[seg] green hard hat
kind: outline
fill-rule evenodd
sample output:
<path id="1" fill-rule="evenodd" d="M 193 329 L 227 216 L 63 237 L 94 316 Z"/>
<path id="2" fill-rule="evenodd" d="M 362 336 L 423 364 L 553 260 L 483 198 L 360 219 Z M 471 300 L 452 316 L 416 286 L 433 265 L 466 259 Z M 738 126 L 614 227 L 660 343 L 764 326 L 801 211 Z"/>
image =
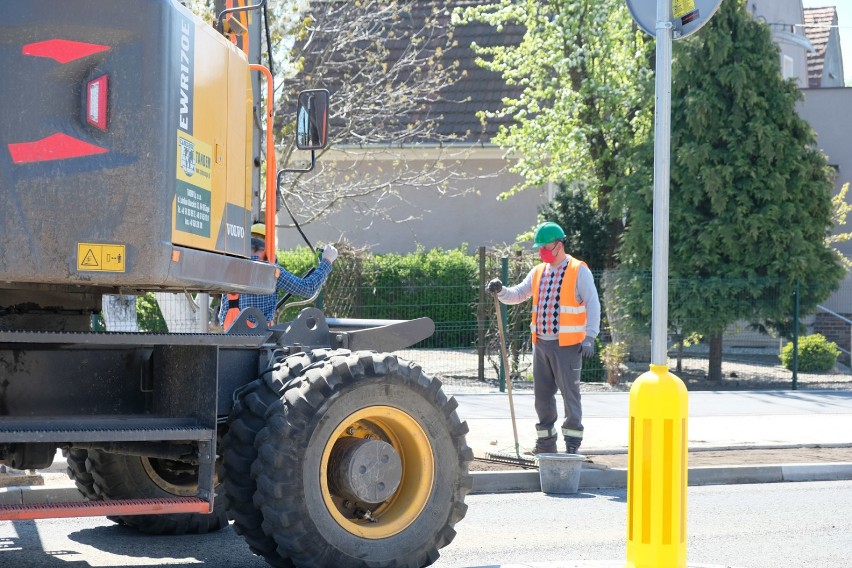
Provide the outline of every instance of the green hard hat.
<path id="1" fill-rule="evenodd" d="M 566 236 L 562 228 L 557 224 L 553 222 L 545 222 L 538 226 L 535 232 L 535 242 L 533 246 L 535 249 L 549 244 L 558 240 L 564 239 Z"/>

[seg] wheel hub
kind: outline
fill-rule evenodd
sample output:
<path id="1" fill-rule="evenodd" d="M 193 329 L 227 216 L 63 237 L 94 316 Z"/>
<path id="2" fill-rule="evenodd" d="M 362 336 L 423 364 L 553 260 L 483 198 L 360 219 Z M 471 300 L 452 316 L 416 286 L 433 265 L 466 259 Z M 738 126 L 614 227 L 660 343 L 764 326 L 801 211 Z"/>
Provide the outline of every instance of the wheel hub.
<path id="1" fill-rule="evenodd" d="M 332 491 L 342 497 L 355 502 L 373 505 L 381 503 L 390 497 L 399 487 L 402 477 L 402 463 L 399 455 L 391 445 L 381 440 L 348 437 L 337 440 L 329 460 L 329 478 Z"/>

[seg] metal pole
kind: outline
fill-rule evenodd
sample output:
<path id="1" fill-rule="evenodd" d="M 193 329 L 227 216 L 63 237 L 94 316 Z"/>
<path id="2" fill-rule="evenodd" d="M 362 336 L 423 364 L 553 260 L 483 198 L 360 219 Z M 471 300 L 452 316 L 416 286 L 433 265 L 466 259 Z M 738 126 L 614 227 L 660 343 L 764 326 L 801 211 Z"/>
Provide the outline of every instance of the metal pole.
<path id="1" fill-rule="evenodd" d="M 799 287 L 799 280 L 797 280 L 794 295 L 793 332 L 793 340 L 792 383 L 792 390 L 797 390 L 798 358 L 798 341 L 800 300 L 799 296 L 800 292 Z"/>
<path id="2" fill-rule="evenodd" d="M 478 369 L 477 376 L 480 381 L 484 380 L 485 372 L 486 338 L 486 311 L 485 306 L 487 293 L 485 287 L 487 281 L 485 261 L 486 263 L 486 248 L 482 245 L 478 249 L 479 296 L 477 315 L 477 349 Z"/>
<path id="3" fill-rule="evenodd" d="M 688 407 L 687 390 L 680 379 L 667 370 L 668 248 L 670 145 L 671 71 L 671 51 L 673 36 L 671 17 L 672 0 L 657 0 L 656 37 L 656 81 L 653 237 L 652 323 L 652 359 L 649 371 L 640 376 L 631 386 L 630 401 L 627 496 L 628 500 L 627 561 L 624 568 L 686 568 L 686 522 L 688 474 L 687 432 L 688 428 Z"/>
<path id="4" fill-rule="evenodd" d="M 196 303 L 198 306 L 199 311 L 197 323 L 199 333 L 207 333 L 209 330 L 210 302 L 210 295 L 207 293 L 199 293 L 196 298 Z"/>
<path id="5" fill-rule="evenodd" d="M 500 365 L 499 392 L 506 392 L 507 377 L 511 372 L 507 357 L 501 357 Z M 502 329 L 507 327 L 507 307 L 501 303 L 498 303 L 498 326 Z M 501 258 L 501 280 L 508 283 L 508 250 L 505 250 Z"/>
<path id="6" fill-rule="evenodd" d="M 651 365 L 667 365 L 667 320 L 669 229 L 670 143 L 671 79 L 672 42 L 671 0 L 657 0 L 655 102 L 653 231 L 652 288 L 652 352 Z"/>

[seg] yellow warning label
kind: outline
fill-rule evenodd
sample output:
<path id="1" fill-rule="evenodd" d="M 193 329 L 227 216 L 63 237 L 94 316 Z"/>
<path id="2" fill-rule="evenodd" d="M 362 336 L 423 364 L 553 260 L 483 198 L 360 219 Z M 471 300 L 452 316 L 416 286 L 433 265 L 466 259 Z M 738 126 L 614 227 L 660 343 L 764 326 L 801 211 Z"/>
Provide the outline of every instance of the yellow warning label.
<path id="1" fill-rule="evenodd" d="M 695 0 L 672 0 L 672 14 L 674 19 L 677 19 L 691 12 L 695 11 Z"/>
<path id="2" fill-rule="evenodd" d="M 117 244 L 105 244 L 77 243 L 77 271 L 126 272 L 126 246 Z"/>

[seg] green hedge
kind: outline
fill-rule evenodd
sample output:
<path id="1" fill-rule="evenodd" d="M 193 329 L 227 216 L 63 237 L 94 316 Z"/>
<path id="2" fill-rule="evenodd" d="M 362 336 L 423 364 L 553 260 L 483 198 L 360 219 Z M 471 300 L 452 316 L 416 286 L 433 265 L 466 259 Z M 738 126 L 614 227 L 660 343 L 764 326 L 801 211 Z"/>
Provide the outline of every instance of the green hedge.
<path id="1" fill-rule="evenodd" d="M 413 319 L 426 316 L 435 321 L 436 333 L 420 346 L 443 347 L 472 347 L 476 340 L 476 307 L 479 291 L 474 283 L 478 282 L 478 260 L 464 251 L 466 247 L 451 250 L 418 248 L 413 254 L 361 254 L 354 258 L 343 254 L 337 262 L 323 293 L 322 303 L 328 314 L 338 317 L 353 317 L 371 319 Z M 307 247 L 279 253 L 279 262 L 291 272 L 301 275 L 311 266 L 312 259 Z"/>

